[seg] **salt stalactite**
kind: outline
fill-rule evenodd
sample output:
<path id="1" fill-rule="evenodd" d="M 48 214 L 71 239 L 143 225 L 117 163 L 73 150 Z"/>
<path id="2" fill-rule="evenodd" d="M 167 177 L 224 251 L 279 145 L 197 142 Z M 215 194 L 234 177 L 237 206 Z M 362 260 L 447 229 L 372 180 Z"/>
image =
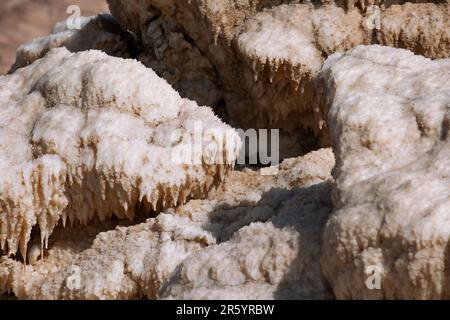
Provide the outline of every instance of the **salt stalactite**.
<path id="1" fill-rule="evenodd" d="M 99 51 L 90 51 L 72 54 L 64 48 L 53 50 L 43 58 L 11 75 L 0 77 L 0 134 L 0 247 L 4 253 L 14 254 L 19 250 L 25 259 L 32 227 L 36 226 L 40 228 L 42 248 L 46 247 L 55 226 L 61 221 L 86 225 L 96 217 L 102 220 L 115 216 L 133 220 L 138 204 L 142 202 L 146 208 L 158 211 L 184 203 L 191 197 L 203 197 L 213 187 L 219 184 L 232 167 L 240 149 L 240 140 L 237 133 L 218 119 L 208 107 L 198 107 L 196 103 L 180 97 L 169 84 L 139 62 L 110 57 Z M 191 147 L 186 154 L 177 153 L 178 148 Z M 212 153 L 207 150 L 222 150 L 221 154 Z M 187 156 L 186 161 L 179 161 L 182 155 Z M 177 130 L 181 137 L 173 137 Z M 199 132 L 200 140 L 193 139 Z"/>

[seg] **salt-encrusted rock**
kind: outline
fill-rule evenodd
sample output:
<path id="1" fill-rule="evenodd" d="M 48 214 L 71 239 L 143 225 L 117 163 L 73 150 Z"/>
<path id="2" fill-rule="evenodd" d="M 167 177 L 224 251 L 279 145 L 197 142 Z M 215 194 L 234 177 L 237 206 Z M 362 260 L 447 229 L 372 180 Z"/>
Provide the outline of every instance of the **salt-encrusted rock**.
<path id="1" fill-rule="evenodd" d="M 244 69 L 243 86 L 247 92 L 240 95 L 250 95 L 256 104 L 246 112 L 249 123 L 257 123 L 257 126 L 279 126 L 291 136 L 296 138 L 290 145 L 313 147 L 314 143 L 306 144 L 303 135 L 292 134 L 300 129 L 310 131 L 309 135 L 319 135 L 324 123 L 320 113 L 313 103 L 314 89 L 312 80 L 320 70 L 327 55 L 339 51 L 344 51 L 358 44 L 370 43 L 371 31 L 366 26 L 364 17 L 356 10 L 346 11 L 342 8 L 331 5 L 321 6 L 317 8 L 309 4 L 303 5 L 280 5 L 273 9 L 260 12 L 250 19 L 237 37 L 238 50 L 243 63 L 240 67 Z M 230 117 L 238 117 L 242 110 L 250 108 L 248 101 L 240 99 L 231 104 L 235 107 Z M 261 118 L 261 113 L 268 115 L 269 120 Z M 327 140 L 321 143 L 328 144 Z"/>
<path id="2" fill-rule="evenodd" d="M 245 210 L 238 210 L 245 222 L 253 221 L 250 225 L 242 227 L 229 238 L 230 226 L 226 226 L 220 238 L 223 242 L 192 254 L 178 266 L 174 274 L 164 286 L 161 294 L 163 298 L 176 299 L 326 299 L 333 298 L 323 277 L 319 262 L 322 230 L 331 209 L 330 184 L 323 183 L 308 188 L 291 190 L 281 189 L 271 189 L 256 206 Z M 232 224 L 245 224 L 237 218 Z"/>
<path id="3" fill-rule="evenodd" d="M 167 214 L 161 214 L 155 219 L 130 227 L 121 226 L 109 231 L 115 224 L 111 221 L 104 223 L 94 223 L 86 227 L 64 228 L 56 229 L 50 240 L 49 249 L 44 260 L 35 261 L 31 266 L 6 257 L 0 258 L 0 292 L 11 292 L 20 299 L 134 299 L 142 297 L 155 298 L 158 293 L 157 289 L 160 284 L 184 258 L 206 246 L 215 242 L 214 238 L 199 225 L 185 218 Z M 34 241 L 37 248 L 39 244 Z"/>
<path id="4" fill-rule="evenodd" d="M 221 112 L 222 117 L 226 117 L 224 112 L 221 100 L 223 96 L 219 84 L 220 80 L 214 67 L 208 59 L 185 33 L 183 29 L 169 17 L 153 6 L 148 5 L 146 9 L 148 21 L 136 24 L 133 28 L 137 35 L 137 45 L 139 49 L 137 57 L 143 64 L 152 69 L 159 75 L 165 79 L 184 97 L 194 100 L 199 104 L 210 106 Z M 129 17 L 119 16 L 133 24 L 138 21 L 132 21 L 137 17 L 143 17 L 139 12 L 143 9 L 135 3 L 126 3 L 126 8 L 118 9 L 133 16 Z"/>
<path id="5" fill-rule="evenodd" d="M 286 160 L 280 167 L 279 173 L 272 175 L 261 175 L 262 171 L 245 170 L 231 172 L 222 186 L 211 192 L 207 200 L 193 200 L 178 208 L 169 210 L 155 218 L 134 226 L 122 226 L 110 231 L 114 222 L 97 223 L 81 228 L 57 228 L 49 241 L 49 248 L 44 259 L 25 266 L 21 262 L 5 257 L 0 261 L 0 294 L 10 292 L 22 299 L 68 299 L 171 298 L 231 298 L 235 299 L 276 298 L 333 298 L 321 273 L 320 266 L 321 231 L 331 210 L 330 185 L 330 173 L 334 163 L 333 153 L 328 148 L 309 154 L 302 158 Z M 39 246 L 39 238 L 32 239 L 32 246 Z"/>
<path id="6" fill-rule="evenodd" d="M 97 50 L 73 54 L 62 48 L 53 50 L 43 58 L 11 75 L 0 77 L 0 241 L 2 253 L 14 254 L 19 249 L 24 258 L 32 227 L 39 225 L 42 243 L 46 244 L 53 229 L 61 220 L 85 224 L 97 217 L 102 220 L 113 216 L 132 219 L 138 209 L 158 211 L 184 203 L 189 199 L 205 196 L 208 190 L 219 183 L 236 160 L 240 146 L 240 140 L 236 132 L 216 118 L 208 107 L 197 107 L 195 102 L 182 98 L 161 78 L 138 62 L 111 57 Z"/>
<path id="7" fill-rule="evenodd" d="M 387 45 L 403 47 L 432 58 L 450 57 L 450 3 L 443 1 L 420 3 L 407 3 L 403 1 L 325 1 L 321 4 L 316 2 L 289 0 L 232 1 L 228 0 L 108 0 L 111 11 L 120 22 L 136 33 L 141 42 L 145 43 L 143 56 L 151 55 L 154 47 L 159 52 L 160 44 L 154 45 L 153 37 L 157 34 L 158 39 L 168 39 L 170 32 L 162 33 L 153 29 L 155 10 L 159 9 L 164 15 L 156 20 L 170 20 L 171 27 L 179 30 L 177 38 L 185 40 L 176 43 L 188 42 L 198 61 L 209 61 L 213 68 L 203 68 L 206 64 L 192 65 L 189 74 L 203 74 L 212 93 L 208 101 L 217 101 L 210 105 L 225 105 L 230 123 L 245 128 L 281 128 L 281 157 L 302 153 L 322 145 L 330 144 L 320 109 L 314 101 L 314 88 L 312 81 L 319 71 L 327 56 L 337 51 L 345 51 L 357 45 L 379 43 Z M 183 90 L 182 94 L 194 99 L 201 98 L 195 87 Z M 152 59 L 153 66 L 160 65 L 167 66 L 167 58 Z"/>
<path id="8" fill-rule="evenodd" d="M 125 31 L 115 19 L 110 14 L 100 14 L 100 15 L 88 17 L 81 17 L 78 25 L 73 25 L 72 19 L 56 24 L 51 35 L 33 40 L 29 43 L 21 45 L 17 50 L 16 55 L 16 61 L 10 72 L 13 72 L 19 68 L 29 65 L 36 60 L 41 58 L 52 49 L 59 47 L 64 47 L 73 52 L 84 51 L 94 49 L 103 51 L 109 55 L 125 58 L 133 57 L 136 52 L 131 34 Z"/>
<path id="9" fill-rule="evenodd" d="M 337 298 L 359 298 L 446 299 L 450 297 L 449 283 L 450 195 L 450 59 L 433 61 L 404 50 L 375 46 L 360 46 L 344 54 L 335 54 L 328 59 L 320 76 L 321 86 L 327 89 L 328 120 L 337 161 L 334 171 L 336 182 L 334 193 L 334 213 L 327 225 L 322 256 L 322 266 Z M 382 286 L 377 289 L 377 276 Z"/>
<path id="10" fill-rule="evenodd" d="M 432 58 L 450 58 L 450 2 L 446 0 L 440 1 L 428 1 L 431 3 L 405 3 L 402 5 L 392 5 L 381 11 L 379 19 L 380 23 L 376 33 L 374 42 L 389 46 L 404 48 L 424 56 Z"/>

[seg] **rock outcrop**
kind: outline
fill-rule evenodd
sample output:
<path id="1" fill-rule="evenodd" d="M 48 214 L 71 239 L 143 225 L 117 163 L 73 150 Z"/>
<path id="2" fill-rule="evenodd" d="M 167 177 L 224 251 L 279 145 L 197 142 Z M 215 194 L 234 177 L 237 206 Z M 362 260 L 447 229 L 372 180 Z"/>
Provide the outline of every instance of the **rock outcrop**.
<path id="1" fill-rule="evenodd" d="M 28 67 L 22 68 L 11 75 L 0 77 L 0 133 L 0 242 L 2 253 L 15 254 L 18 248 L 25 258 L 32 227 L 39 225 L 42 243 L 46 245 L 53 229 L 60 221 L 85 224 L 97 217 L 102 220 L 113 216 L 132 219 L 138 210 L 159 212 L 164 209 L 185 203 L 188 199 L 202 197 L 222 180 L 236 160 L 241 144 L 238 134 L 234 130 L 217 119 L 209 108 L 197 106 L 195 102 L 182 98 L 161 78 L 138 62 L 111 57 L 99 51 L 71 53 L 64 48 L 54 50 Z"/>
<path id="2" fill-rule="evenodd" d="M 49 248 L 44 259 L 25 266 L 21 262 L 5 257 L 0 260 L 0 294 L 10 292 L 22 299 L 71 299 L 180 298 L 203 299 L 224 298 L 237 299 L 310 298 L 323 299 L 333 297 L 321 273 L 320 264 L 321 236 L 323 227 L 331 210 L 330 185 L 330 173 L 334 163 L 334 156 L 330 149 L 323 149 L 301 158 L 286 160 L 279 168 L 237 171 L 231 172 L 223 185 L 213 192 L 204 200 L 193 200 L 175 209 L 168 210 L 154 218 L 133 226 L 120 226 L 113 230 L 113 221 L 97 222 L 85 227 L 57 228 L 49 241 Z M 32 240 L 32 246 L 39 248 L 38 238 Z M 279 173 L 271 175 L 261 175 L 268 170 Z"/>
<path id="3" fill-rule="evenodd" d="M 232 125 L 244 128 L 281 128 L 282 157 L 304 153 L 321 145 L 329 145 L 329 139 L 319 107 L 314 102 L 314 90 L 313 81 L 327 56 L 337 51 L 345 51 L 357 45 L 374 43 L 405 48 L 432 58 L 450 57 L 450 3 L 443 1 L 419 3 L 396 1 L 321 1 L 275 0 L 242 1 L 216 0 L 108 0 L 111 11 L 121 23 L 134 32 L 144 45 L 144 56 L 160 51 L 161 44 L 155 45 L 154 36 L 158 35 L 158 42 L 171 43 L 170 55 L 185 51 L 186 43 L 199 65 L 189 64 L 189 73 L 182 72 L 184 63 L 175 64 L 181 74 L 196 75 L 199 80 L 193 88 L 184 87 L 182 94 L 196 100 L 208 101 L 211 106 L 226 107 L 227 119 Z M 177 33 L 155 31 L 155 21 L 169 21 L 172 29 L 177 29 Z M 151 59 L 150 66 L 162 65 L 165 69 L 169 63 L 165 53 L 158 59 Z M 197 92 L 212 92 L 207 99 Z M 176 79 L 174 83 L 185 80 Z"/>
<path id="4" fill-rule="evenodd" d="M 450 59 L 432 61 L 408 51 L 378 46 L 360 46 L 344 54 L 334 54 L 328 59 L 320 76 L 320 81 L 328 93 L 326 101 L 330 129 L 337 161 L 334 173 L 336 184 L 334 191 L 334 213 L 327 225 L 325 233 L 322 266 L 337 298 L 440 299 L 450 297 L 449 284 L 450 275 L 449 264 L 450 174 Z M 370 290 L 365 282 L 374 270 L 378 272 L 381 279 L 381 288 Z"/>

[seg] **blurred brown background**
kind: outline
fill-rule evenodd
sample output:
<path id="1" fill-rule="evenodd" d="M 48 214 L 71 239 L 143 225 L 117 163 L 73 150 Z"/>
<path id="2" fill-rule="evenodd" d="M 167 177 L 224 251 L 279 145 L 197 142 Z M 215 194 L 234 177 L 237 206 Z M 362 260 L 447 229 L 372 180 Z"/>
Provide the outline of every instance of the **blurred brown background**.
<path id="1" fill-rule="evenodd" d="M 0 74 L 6 73 L 15 61 L 15 51 L 19 45 L 28 42 L 34 38 L 44 36 L 50 33 L 54 24 L 69 17 L 69 14 L 65 13 L 70 5 L 78 5 L 81 9 L 81 15 L 87 16 L 102 12 L 108 12 L 108 8 L 105 0 L 0 0 Z"/>

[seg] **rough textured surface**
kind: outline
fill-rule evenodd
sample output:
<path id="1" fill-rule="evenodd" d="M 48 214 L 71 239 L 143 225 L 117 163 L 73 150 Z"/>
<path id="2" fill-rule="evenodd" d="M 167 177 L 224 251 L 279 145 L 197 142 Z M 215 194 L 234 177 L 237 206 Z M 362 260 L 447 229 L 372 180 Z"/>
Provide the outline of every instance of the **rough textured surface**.
<path id="1" fill-rule="evenodd" d="M 114 229 L 113 221 L 102 223 L 95 223 L 86 227 L 64 228 L 56 229 L 50 241 L 49 249 L 44 260 L 34 261 L 32 265 L 24 265 L 17 261 L 5 257 L 0 260 L 0 292 L 10 292 L 20 299 L 134 299 L 144 297 L 155 298 L 158 292 L 154 291 L 184 257 L 214 242 L 213 238 L 198 225 L 186 219 L 167 214 L 161 214 L 155 219 L 130 227 L 121 226 Z M 35 244 L 36 249 L 40 246 Z"/>
<path id="2" fill-rule="evenodd" d="M 113 16 L 105 15 L 84 18 L 81 31 L 67 30 L 64 22 L 55 26 L 53 34 L 20 47 L 12 75 L 0 78 L 0 297 L 27 299 L 215 299 L 450 298 L 449 220 L 450 208 L 450 60 L 429 60 L 450 57 L 450 1 L 357 0 L 317 1 L 280 0 L 108 0 Z M 281 158 L 301 154 L 332 142 L 337 158 L 333 179 L 329 175 L 335 163 L 331 149 L 322 149 L 298 158 L 286 159 L 281 166 L 254 170 L 244 167 L 230 173 L 241 144 L 235 131 L 214 116 L 212 109 L 196 105 L 210 105 L 218 116 L 237 128 L 281 128 Z M 368 284 L 372 271 L 379 272 L 381 288 L 370 289 Z M 380 44 L 412 50 L 405 50 L 360 44 Z M 140 62 L 108 56 L 137 58 Z"/>
<path id="3" fill-rule="evenodd" d="M 73 52 L 85 51 L 94 49 L 103 51 L 109 55 L 125 58 L 132 58 L 135 51 L 132 36 L 124 30 L 112 16 L 107 14 L 100 14 L 100 15 L 89 17 L 82 17 L 80 21 L 80 30 L 68 28 L 69 20 L 63 21 L 56 24 L 51 35 L 44 37 L 35 39 L 29 43 L 20 46 L 16 53 L 16 61 L 9 72 L 13 72 L 17 69 L 28 65 L 36 60 L 41 58 L 52 49 L 59 47 L 64 47 Z"/>
<path id="4" fill-rule="evenodd" d="M 176 53 L 186 40 L 201 63 L 197 66 L 190 65 L 191 74 L 200 74 L 198 78 L 207 76 L 209 85 L 204 87 L 215 88 L 208 99 L 212 105 L 226 106 L 227 118 L 231 124 L 245 128 L 280 128 L 282 136 L 282 157 L 303 153 L 320 145 L 329 145 L 329 140 L 319 108 L 314 102 L 314 89 L 312 80 L 329 54 L 339 51 L 344 51 L 360 44 L 380 43 L 386 45 L 403 47 L 433 58 L 449 57 L 450 53 L 450 3 L 444 1 L 420 3 L 397 1 L 328 1 L 324 3 L 289 0 L 284 1 L 274 0 L 242 1 L 218 0 L 108 0 L 111 11 L 122 23 L 135 32 L 144 46 L 144 52 L 151 52 L 155 47 L 152 42 L 155 11 L 161 10 L 163 14 L 162 20 L 166 19 L 177 25 L 179 44 L 172 47 Z M 194 99 L 204 100 L 195 90 L 186 87 L 183 93 Z M 207 60 L 214 67 L 215 73 L 208 67 L 209 72 L 203 72 Z M 167 59 L 156 59 L 155 64 L 167 65 Z M 171 33 L 160 36 L 170 38 Z"/>
<path id="5" fill-rule="evenodd" d="M 327 99 L 329 123 L 337 160 L 335 171 L 336 184 L 334 195 L 334 213 L 327 226 L 325 233 L 322 266 L 337 298 L 382 298 L 429 299 L 450 298 L 449 273 L 450 166 L 450 60 L 430 60 L 407 51 L 378 46 L 362 46 L 343 54 L 335 54 L 328 59 L 320 76 L 323 86 L 329 90 Z M 379 266 L 381 274 L 381 290 L 369 290 L 366 286 L 366 269 L 371 266 Z"/>
<path id="6" fill-rule="evenodd" d="M 444 1 L 429 1 L 433 3 L 406 3 L 403 5 L 393 5 L 382 11 L 381 16 L 379 29 L 376 34 L 377 40 L 376 42 L 384 45 L 398 47 L 407 49 L 424 56 L 432 58 L 450 58 L 450 1 L 442 0 Z"/>
<path id="7" fill-rule="evenodd" d="M 330 185 L 330 173 L 334 163 L 334 157 L 330 149 L 325 149 L 309 154 L 302 158 L 285 160 L 276 175 L 261 175 L 260 171 L 245 170 L 232 172 L 221 187 L 211 192 L 206 200 L 193 200 L 178 208 L 167 211 L 155 218 L 134 226 L 121 226 L 109 232 L 114 222 L 96 223 L 84 228 L 57 228 L 51 238 L 46 257 L 27 266 L 4 256 L 0 262 L 0 293 L 13 292 L 18 298 L 27 299 L 88 298 L 92 299 L 145 298 L 191 298 L 195 299 L 228 298 L 236 299 L 289 298 L 332 298 L 330 290 L 323 279 L 320 268 L 321 231 L 331 210 Z M 38 238 L 31 241 L 38 248 Z"/>
<path id="8" fill-rule="evenodd" d="M 26 43 L 36 38 L 48 35 L 55 23 L 69 17 L 67 10 L 69 6 L 76 5 L 80 7 L 82 15 L 88 16 L 100 13 L 105 13 L 109 11 L 105 0 L 2 0 L 0 3 L 0 34 L 0 75 L 7 73 L 15 61 L 15 56 L 16 50 L 21 44 Z"/>
<path id="9" fill-rule="evenodd" d="M 227 114 L 221 111 L 223 95 L 220 89 L 220 80 L 214 67 L 199 49 L 185 33 L 182 28 L 178 25 L 170 18 L 154 7 L 148 6 L 148 23 L 138 25 L 138 37 L 141 41 L 137 43 L 139 48 L 137 58 L 145 65 L 151 68 L 170 83 L 182 96 L 196 101 L 201 105 L 206 105 L 214 107 L 225 118 Z M 128 11 L 131 5 L 128 2 L 126 5 Z M 136 11 L 142 8 L 135 7 Z"/>
<path id="10" fill-rule="evenodd" d="M 43 245 L 46 241 L 60 220 L 85 224 L 97 217 L 103 220 L 114 215 L 120 218 L 132 218 L 138 209 L 157 211 L 184 203 L 188 198 L 204 196 L 209 189 L 219 183 L 235 161 L 240 147 L 240 140 L 236 132 L 216 118 L 209 108 L 197 106 L 195 102 L 182 98 L 161 78 L 138 62 L 110 57 L 98 50 L 72 54 L 63 48 L 53 50 L 43 58 L 11 75 L 0 77 L 0 245 L 4 253 L 15 254 L 19 247 L 24 258 L 33 225 L 39 226 Z"/>

